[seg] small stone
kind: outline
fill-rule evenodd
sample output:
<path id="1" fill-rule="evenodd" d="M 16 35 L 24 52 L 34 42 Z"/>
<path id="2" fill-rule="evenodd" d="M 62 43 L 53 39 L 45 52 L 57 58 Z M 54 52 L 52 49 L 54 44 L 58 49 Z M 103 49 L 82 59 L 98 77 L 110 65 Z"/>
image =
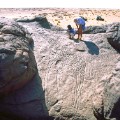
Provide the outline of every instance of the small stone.
<path id="1" fill-rule="evenodd" d="M 55 105 L 54 108 L 56 112 L 60 112 L 61 108 L 61 106 L 59 105 Z"/>

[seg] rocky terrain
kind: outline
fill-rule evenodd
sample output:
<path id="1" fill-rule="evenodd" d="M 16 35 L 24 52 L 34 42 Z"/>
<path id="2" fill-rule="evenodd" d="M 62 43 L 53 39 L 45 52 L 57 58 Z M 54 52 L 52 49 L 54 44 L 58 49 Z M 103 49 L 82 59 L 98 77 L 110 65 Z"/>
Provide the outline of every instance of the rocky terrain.
<path id="1" fill-rule="evenodd" d="M 78 9 L 58 9 L 56 8 L 52 9 L 45 8 L 41 9 L 0 9 L 0 29 L 0 109 L 0 120 L 120 120 L 120 84 L 120 54 L 119 56 L 120 48 L 120 10 L 112 10 Z M 86 26 L 86 30 L 84 31 L 83 40 L 79 41 L 75 39 L 69 39 L 66 33 L 66 27 L 68 23 L 74 26 L 72 19 L 80 15 L 81 15 L 87 18 Z M 97 21 L 96 18 L 97 14 L 103 17 L 105 21 Z"/>

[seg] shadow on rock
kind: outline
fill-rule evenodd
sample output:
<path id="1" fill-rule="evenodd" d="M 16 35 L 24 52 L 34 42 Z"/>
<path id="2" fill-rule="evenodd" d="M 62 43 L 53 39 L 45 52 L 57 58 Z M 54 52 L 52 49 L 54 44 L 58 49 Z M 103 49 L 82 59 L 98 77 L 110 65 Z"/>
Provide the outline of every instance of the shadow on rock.
<path id="1" fill-rule="evenodd" d="M 79 43 L 80 40 L 76 39 L 72 39 L 74 42 Z"/>
<path id="2" fill-rule="evenodd" d="M 113 108 L 111 114 L 110 118 L 116 118 L 116 120 L 120 120 L 120 107 L 119 109 L 120 105 L 120 97 L 116 103 L 115 103 Z"/>
<path id="3" fill-rule="evenodd" d="M 86 45 L 88 47 L 88 51 L 91 55 L 95 55 L 93 54 L 98 55 L 99 55 L 99 50 L 98 46 L 94 43 L 90 41 L 83 41 Z"/>
<path id="4" fill-rule="evenodd" d="M 108 38 L 108 41 L 113 48 L 118 52 L 120 53 L 120 45 L 119 40 L 120 42 L 120 37 L 116 40 L 115 38 L 115 40 L 111 38 Z"/>
<path id="5" fill-rule="evenodd" d="M 1 99 L 0 102 L 0 119 L 3 120 L 54 120 L 54 118 L 50 116 L 49 115 L 46 105 L 45 100 L 45 95 L 44 91 L 42 87 L 42 82 L 40 76 L 37 74 L 32 81 L 22 88 L 23 89 L 18 90 L 12 94 Z"/>

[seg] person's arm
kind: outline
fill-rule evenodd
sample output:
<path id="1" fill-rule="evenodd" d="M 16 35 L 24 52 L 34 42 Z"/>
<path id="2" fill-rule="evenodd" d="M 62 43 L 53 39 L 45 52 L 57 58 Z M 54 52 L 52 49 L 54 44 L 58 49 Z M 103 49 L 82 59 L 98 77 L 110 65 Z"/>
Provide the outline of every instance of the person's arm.
<path id="1" fill-rule="evenodd" d="M 79 27 L 77 23 L 77 19 L 74 19 L 75 24 L 77 28 L 78 30 L 79 28 Z"/>
<path id="2" fill-rule="evenodd" d="M 76 24 L 78 30 L 79 28 L 79 27 L 77 23 Z"/>

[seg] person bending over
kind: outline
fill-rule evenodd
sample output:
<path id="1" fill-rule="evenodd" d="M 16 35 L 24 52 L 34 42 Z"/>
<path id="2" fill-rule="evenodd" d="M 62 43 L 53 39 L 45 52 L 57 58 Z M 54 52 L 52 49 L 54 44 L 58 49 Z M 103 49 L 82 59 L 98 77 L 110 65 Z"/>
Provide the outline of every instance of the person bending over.
<path id="1" fill-rule="evenodd" d="M 77 27 L 78 31 L 78 38 L 76 38 L 82 40 L 82 36 L 83 32 L 85 29 L 85 20 L 81 17 L 74 19 L 74 21 Z"/>

